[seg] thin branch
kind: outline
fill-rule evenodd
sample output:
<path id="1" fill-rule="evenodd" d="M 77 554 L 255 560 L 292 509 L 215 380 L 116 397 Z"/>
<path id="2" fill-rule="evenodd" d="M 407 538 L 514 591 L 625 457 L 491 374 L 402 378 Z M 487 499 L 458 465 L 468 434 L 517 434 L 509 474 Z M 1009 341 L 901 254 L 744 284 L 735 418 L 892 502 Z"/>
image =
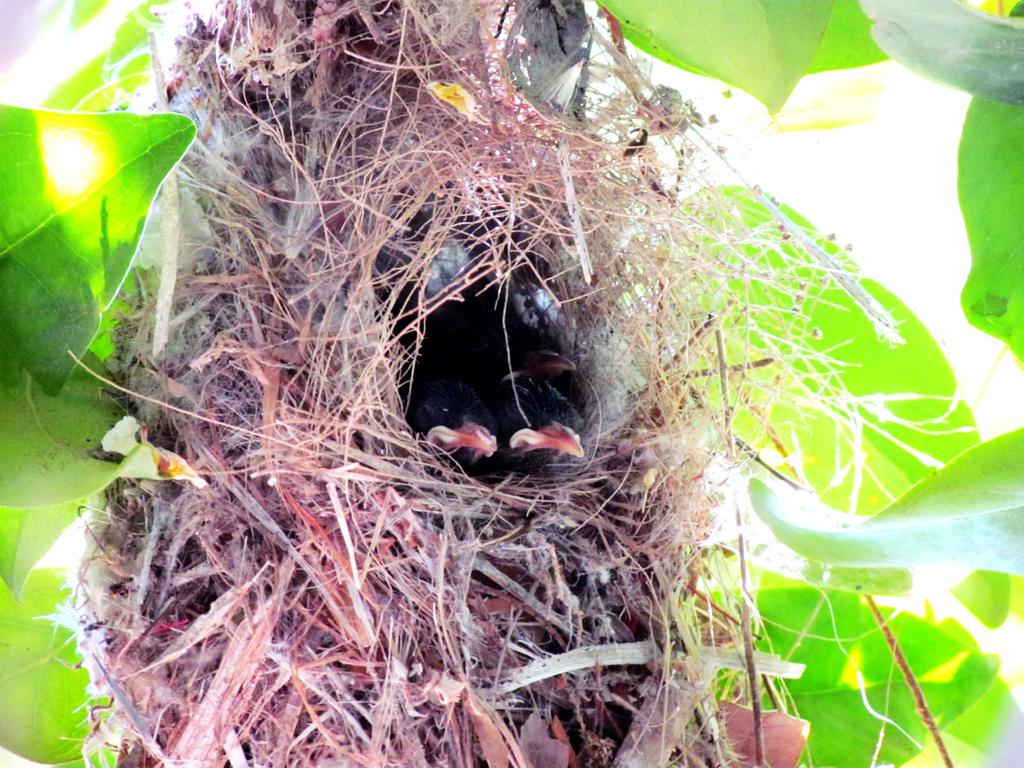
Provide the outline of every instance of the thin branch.
<path id="1" fill-rule="evenodd" d="M 819 261 L 835 282 L 861 307 L 879 335 L 893 345 L 906 343 L 898 331 L 897 323 L 889 311 L 862 286 L 858 278 L 823 248 L 801 227 L 791 220 L 777 203 L 766 194 L 757 194 L 758 201 L 768 208 L 776 220 L 802 245 L 806 252 Z"/>
<path id="2" fill-rule="evenodd" d="M 770 465 L 761 458 L 757 450 L 737 437 L 734 441 L 741 451 L 775 478 L 783 482 L 793 489 L 799 491 L 810 492 L 807 488 L 784 474 L 774 467 Z"/>
<path id="3" fill-rule="evenodd" d="M 765 765 L 764 758 L 764 740 L 759 681 L 755 660 L 751 627 L 751 594 L 742 517 L 742 507 L 736 504 L 736 512 L 738 553 L 741 577 L 741 616 L 746 668 L 750 689 L 754 737 L 754 768 L 761 768 Z M 732 435 L 731 423 L 733 413 L 729 397 L 728 368 L 725 362 L 725 349 L 723 333 L 720 328 L 715 328 L 715 335 L 718 358 L 727 444 L 730 460 L 735 460 L 735 445 Z"/>
<path id="4" fill-rule="evenodd" d="M 807 254 L 819 262 L 832 279 L 859 305 L 874 327 L 878 335 L 894 345 L 905 343 L 898 330 L 898 325 L 889 311 L 862 286 L 856 276 L 851 273 L 848 268 L 817 243 L 802 227 L 792 220 L 772 198 L 762 193 L 756 186 L 749 183 L 746 179 L 698 129 L 691 126 L 689 135 L 697 137 L 709 156 L 718 160 L 738 179 L 746 186 L 753 197 L 768 209 L 775 221 L 799 243 Z"/>
<path id="5" fill-rule="evenodd" d="M 558 153 L 559 165 L 565 189 L 565 200 L 572 227 L 575 244 L 584 282 L 588 285 L 592 284 L 593 271 L 575 188 L 572 174 L 569 141 L 564 135 L 558 144 Z"/>
<path id="6" fill-rule="evenodd" d="M 913 696 L 919 716 L 934 740 L 942 759 L 945 768 L 954 768 L 953 764 L 921 688 L 896 639 L 874 600 L 871 596 L 865 596 L 865 600 L 876 622 L 882 631 L 894 660 L 903 675 L 905 681 Z"/>
<path id="7" fill-rule="evenodd" d="M 776 358 L 767 357 L 748 362 L 726 366 L 726 371 L 732 373 L 756 369 L 768 366 L 776 362 Z M 684 378 L 688 379 L 710 377 L 720 372 L 716 370 L 704 369 L 688 372 Z"/>
<path id="8" fill-rule="evenodd" d="M 528 611 L 561 631 L 567 636 L 572 636 L 572 626 L 570 620 L 559 615 L 547 607 L 528 590 L 507 575 L 486 559 L 479 557 L 473 562 L 473 570 L 494 582 L 509 595 L 520 602 Z"/>

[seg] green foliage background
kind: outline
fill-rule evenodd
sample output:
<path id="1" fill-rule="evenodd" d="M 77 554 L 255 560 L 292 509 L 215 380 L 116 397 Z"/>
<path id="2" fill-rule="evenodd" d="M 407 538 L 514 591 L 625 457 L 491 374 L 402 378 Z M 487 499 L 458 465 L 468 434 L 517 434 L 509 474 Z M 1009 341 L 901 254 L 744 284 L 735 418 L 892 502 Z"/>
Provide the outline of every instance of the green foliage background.
<path id="1" fill-rule="evenodd" d="M 730 188 L 731 210 L 707 224 L 711 232 L 738 222 L 764 234 L 740 256 L 741 277 L 730 282 L 728 303 L 710 296 L 707 311 L 749 327 L 748 347 L 727 350 L 731 359 L 762 355 L 791 362 L 752 374 L 734 426 L 754 451 L 783 450 L 775 471 L 814 490 L 812 517 L 797 520 L 764 471 L 752 487 L 755 508 L 781 541 L 806 556 L 800 571 L 808 583 L 786 581 L 766 567 L 755 568 L 762 649 L 808 665 L 805 676 L 787 686 L 787 704 L 813 724 L 807 755 L 817 765 L 866 766 L 880 743 L 879 759 L 899 764 L 915 759 L 927 738 L 888 650 L 858 591 L 907 592 L 911 567 L 938 559 L 980 568 L 952 591 L 989 628 L 1024 615 L 1014 574 L 1024 572 L 1024 533 L 1016 522 L 1024 502 L 1024 457 L 1019 434 L 980 444 L 971 412 L 957 396 L 955 379 L 939 344 L 901 300 L 876 282 L 862 281 L 866 292 L 897 320 L 901 346 L 882 341 L 860 305 L 790 237 L 796 228 L 832 259 L 854 269 L 848 258 L 795 211 L 783 207 L 784 223 L 759 194 Z M 157 189 L 194 138 L 195 127 L 179 115 L 135 115 L 122 111 L 136 89 L 150 84 L 148 31 L 160 23 L 149 3 L 140 3 L 120 22 L 104 50 L 82 65 L 38 104 L 74 114 L 0 106 L 0 175 L 0 615 L 1 745 L 33 760 L 56 765 L 79 759 L 89 699 L 70 633 L 50 619 L 68 597 L 61 575 L 32 567 L 61 532 L 122 469 L 95 450 L 122 412 L 93 374 L 105 375 L 99 362 L 86 356 L 103 327 L 105 353 L 116 317 L 110 310 L 128 274 Z M 976 95 L 965 122 L 959 156 L 959 195 L 974 262 L 962 297 L 965 317 L 1024 357 L 1024 265 L 1020 219 L 1024 155 L 1018 147 L 1024 89 L 1018 66 L 1024 45 L 1024 22 L 985 14 L 946 0 L 606 0 L 629 43 L 669 63 L 744 89 L 777 113 L 801 78 L 811 73 L 869 65 L 892 55 L 922 74 Z M 998 665 L 957 622 L 890 611 L 888 616 L 940 726 L 951 739 L 984 755 L 1018 714 Z M 76 34 L 105 14 L 108 0 L 75 0 L 49 21 Z M 61 171 L 84 159 L 81 188 L 61 186 Z M 837 527 L 827 508 L 859 515 L 852 527 Z"/>

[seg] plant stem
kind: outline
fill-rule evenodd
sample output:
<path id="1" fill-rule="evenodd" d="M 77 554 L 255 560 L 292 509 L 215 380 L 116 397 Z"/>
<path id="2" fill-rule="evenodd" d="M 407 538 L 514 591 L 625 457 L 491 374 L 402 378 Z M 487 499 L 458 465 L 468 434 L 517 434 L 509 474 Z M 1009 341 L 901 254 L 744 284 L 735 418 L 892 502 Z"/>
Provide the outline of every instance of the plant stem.
<path id="1" fill-rule="evenodd" d="M 875 620 L 882 631 L 897 666 L 900 670 L 908 687 L 912 693 L 919 716 L 934 740 L 942 759 L 945 768 L 954 768 L 953 764 L 921 688 L 896 639 L 874 600 L 871 596 L 865 596 L 865 600 Z"/>

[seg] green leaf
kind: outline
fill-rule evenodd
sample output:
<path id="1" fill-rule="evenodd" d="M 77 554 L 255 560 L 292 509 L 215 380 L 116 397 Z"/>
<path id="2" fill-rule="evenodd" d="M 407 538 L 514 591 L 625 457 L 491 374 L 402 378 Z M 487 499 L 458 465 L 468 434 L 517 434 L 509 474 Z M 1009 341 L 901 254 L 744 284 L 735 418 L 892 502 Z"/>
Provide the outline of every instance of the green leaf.
<path id="1" fill-rule="evenodd" d="M 1003 624 L 1009 615 L 1011 592 L 1011 579 L 1008 574 L 990 571 L 976 571 L 951 589 L 952 594 L 966 607 L 987 627 L 994 629 Z"/>
<path id="2" fill-rule="evenodd" d="M 905 525 L 926 522 L 940 526 L 952 519 L 965 519 L 995 511 L 1024 507 L 1024 430 L 1018 430 L 982 443 L 963 453 L 945 467 L 918 484 L 880 514 L 865 523 L 868 527 L 897 522 Z"/>
<path id="3" fill-rule="evenodd" d="M 975 98 L 967 111 L 959 148 L 959 199 L 971 249 L 972 267 L 962 294 L 962 303 L 967 319 L 981 330 L 1006 342 L 1020 360 L 1024 360 L 1024 227 L 1020 215 L 1024 202 L 1024 189 L 1020 182 L 1024 175 L 1024 107 Z"/>
<path id="4" fill-rule="evenodd" d="M 831 17 L 823 39 L 809 69 L 809 73 L 858 67 L 878 62 L 888 58 L 885 52 L 878 47 L 871 35 L 871 21 L 864 14 L 857 0 L 834 0 Z"/>
<path id="5" fill-rule="evenodd" d="M 63 110 L 75 110 L 82 104 L 89 103 L 89 108 L 100 111 L 113 107 L 113 103 L 104 103 L 101 97 L 98 101 L 86 100 L 105 89 L 104 68 L 107 54 L 100 54 L 79 69 L 55 88 L 42 102 L 42 107 Z"/>
<path id="6" fill-rule="evenodd" d="M 913 576 L 910 570 L 902 568 L 850 568 L 838 567 L 803 558 L 797 558 L 789 551 L 785 557 L 764 558 L 756 550 L 752 556 L 753 562 L 761 567 L 784 576 L 801 580 L 810 584 L 831 589 L 853 592 L 863 594 L 896 596 L 910 594 L 913 586 Z"/>
<path id="7" fill-rule="evenodd" d="M 0 106 L 0 138 L 6 157 L 0 172 L 0 347 L 29 371 L 50 392 L 56 392 L 75 366 L 68 350 L 81 356 L 98 330 L 101 314 L 113 300 L 131 264 L 151 203 L 163 179 L 181 157 L 195 136 L 195 126 L 181 115 L 75 114 L 39 111 Z"/>
<path id="8" fill-rule="evenodd" d="M 766 635 L 761 647 L 790 661 L 808 664 L 803 676 L 786 684 L 800 716 L 812 722 L 807 751 L 814 765 L 851 768 L 890 762 L 900 764 L 920 751 L 901 729 L 920 745 L 927 739 L 911 694 L 872 615 L 857 596 L 847 593 L 793 587 L 762 589 L 756 596 Z M 946 728 L 984 695 L 997 677 L 997 658 L 983 655 L 963 628 L 951 620 L 938 624 L 904 613 L 888 622 L 921 686 L 939 728 Z M 873 710 L 895 722 L 899 728 L 880 720 L 866 708 L 865 697 Z M 872 757 L 881 737 L 880 750 L 874 763 Z"/>
<path id="9" fill-rule="evenodd" d="M 897 596 L 909 595 L 913 587 L 913 572 L 904 568 L 849 568 L 839 567 L 797 556 L 792 550 L 774 541 L 763 542 L 754 540 L 752 536 L 748 541 L 750 560 L 755 566 L 790 579 L 800 580 L 809 584 L 833 590 L 841 590 L 863 594 Z"/>
<path id="10" fill-rule="evenodd" d="M 1000 678 L 995 683 L 980 700 L 976 701 L 947 731 L 964 742 L 985 753 L 991 755 L 995 753 L 1001 743 L 1006 743 L 1006 737 L 1024 732 L 1024 717 L 1009 688 Z"/>
<path id="11" fill-rule="evenodd" d="M 72 29 L 78 29 L 86 24 L 104 10 L 108 3 L 108 0 L 73 0 L 71 11 L 71 25 Z"/>
<path id="12" fill-rule="evenodd" d="M 1010 611 L 1011 616 L 1015 619 L 1024 619 L 1024 577 L 1011 575 L 1011 588 Z"/>
<path id="13" fill-rule="evenodd" d="M 772 112 L 777 112 L 799 80 L 811 66 L 830 20 L 833 0 L 669 0 L 602 0 L 602 4 L 619 20 L 625 37 L 640 48 L 671 64 L 712 76 L 744 89 L 763 103 Z"/>
<path id="14" fill-rule="evenodd" d="M 80 502 L 37 509 L 16 509 L 0 506 L 0 576 L 15 597 L 20 598 L 22 588 L 29 571 L 50 548 L 68 525 L 75 520 Z"/>
<path id="15" fill-rule="evenodd" d="M 879 339 L 877 331 L 858 303 L 829 277 L 824 269 L 780 233 L 777 222 L 763 203 L 742 190 L 724 190 L 735 205 L 734 218 L 760 236 L 760 245 L 746 246 L 738 271 L 746 276 L 729 282 L 739 307 L 736 322 L 750 329 L 734 335 L 744 343 L 730 350 L 730 362 L 769 357 L 775 364 L 749 372 L 734 426 L 744 441 L 759 449 L 772 448 L 782 452 L 797 480 L 813 488 L 825 504 L 841 510 L 869 515 L 885 507 L 915 483 L 979 441 L 971 412 L 958 396 L 956 380 L 939 344 L 907 306 L 875 281 L 862 279 L 859 284 L 893 316 L 905 343 L 896 347 Z M 850 265 L 844 253 L 791 208 L 781 206 L 787 217 L 839 264 Z M 711 224 L 728 232 L 735 223 Z M 736 247 L 730 243 L 723 256 Z"/>
<path id="16" fill-rule="evenodd" d="M 766 484 L 755 479 L 750 482 L 750 496 L 756 512 L 780 541 L 806 557 L 837 565 L 862 567 L 881 566 L 885 567 L 933 564 L 961 564 L 977 569 L 1024 574 L 1024 429 L 978 445 L 918 484 L 882 512 L 860 524 L 840 529 L 825 529 L 803 525 L 783 510 L 782 503 Z"/>
<path id="17" fill-rule="evenodd" d="M 89 730 L 87 711 L 89 675 L 85 669 L 76 667 L 79 662 L 72 633 L 47 619 L 71 593 L 63 587 L 63 579 L 57 570 L 35 570 L 28 576 L 21 604 L 0 584 L 0 626 L 3 632 L 0 653 L 0 746 L 27 759 L 48 764 L 68 762 L 81 756 L 82 743 Z"/>
<path id="18" fill-rule="evenodd" d="M 104 488 L 119 472 L 119 464 L 90 458 L 90 452 L 99 449 L 103 435 L 115 424 L 122 414 L 101 391 L 96 380 L 86 371 L 77 368 L 57 397 L 47 394 L 26 375 L 20 374 L 6 379 L 0 378 L 0 506 L 22 509 L 48 508 L 72 504 Z"/>
<path id="19" fill-rule="evenodd" d="M 1024 54 L 1024 22 L 978 11 L 957 0 L 860 0 L 865 12 L 874 21 L 873 34 L 878 45 L 892 57 L 923 76 L 984 98 L 1019 104 L 1024 103 L 1024 70 L 1019 66 Z"/>
<path id="20" fill-rule="evenodd" d="M 152 12 L 162 4 L 146 1 L 131 11 L 116 32 L 110 48 L 84 66 L 55 89 L 42 103 L 45 108 L 81 111 L 103 111 L 126 106 L 135 92 L 152 78 L 148 35 L 150 31 L 158 28 L 162 21 Z"/>

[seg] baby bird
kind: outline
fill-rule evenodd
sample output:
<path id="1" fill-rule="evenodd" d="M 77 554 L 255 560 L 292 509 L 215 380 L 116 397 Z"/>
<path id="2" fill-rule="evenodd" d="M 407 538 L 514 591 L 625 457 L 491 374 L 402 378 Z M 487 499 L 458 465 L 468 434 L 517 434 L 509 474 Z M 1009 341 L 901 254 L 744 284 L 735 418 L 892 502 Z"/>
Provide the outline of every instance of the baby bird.
<path id="1" fill-rule="evenodd" d="M 547 470 L 562 453 L 580 459 L 585 455 L 577 432 L 583 420 L 568 399 L 546 380 L 522 377 L 516 377 L 502 383 L 491 406 L 497 421 L 497 436 L 501 445 L 506 446 L 495 462 L 499 469 L 529 473 Z"/>
<path id="2" fill-rule="evenodd" d="M 473 388 L 463 382 L 455 380 L 436 380 L 416 387 L 409 403 L 408 422 L 416 432 L 424 435 L 427 441 L 448 453 L 453 460 L 466 470 L 482 458 L 492 456 L 497 449 L 496 433 L 497 423 L 492 412 L 483 402 Z"/>
<path id="3" fill-rule="evenodd" d="M 576 365 L 563 356 L 550 350 L 542 350 L 527 352 L 522 358 L 522 366 L 506 375 L 502 381 L 523 378 L 546 380 L 554 382 L 560 379 L 565 374 L 570 374 L 576 371 Z"/>

